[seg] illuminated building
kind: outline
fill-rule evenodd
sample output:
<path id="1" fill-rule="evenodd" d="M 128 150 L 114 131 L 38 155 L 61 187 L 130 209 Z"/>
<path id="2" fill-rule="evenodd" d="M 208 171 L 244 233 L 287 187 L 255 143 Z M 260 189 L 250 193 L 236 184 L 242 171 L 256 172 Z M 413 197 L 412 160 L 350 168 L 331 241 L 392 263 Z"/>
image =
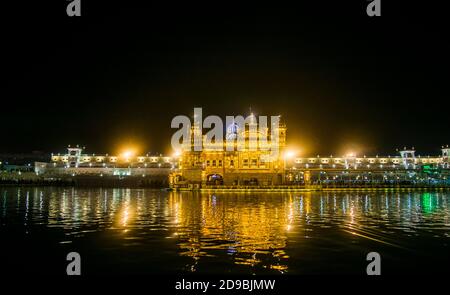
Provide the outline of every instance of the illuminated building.
<path id="1" fill-rule="evenodd" d="M 146 155 L 144 156 L 136 156 L 131 151 L 127 151 L 120 155 L 96 154 L 89 154 L 83 153 L 84 148 L 78 147 L 72 147 L 68 146 L 66 154 L 51 154 L 51 163 L 35 162 L 35 171 L 37 174 L 58 175 L 83 175 L 106 176 L 110 175 L 115 176 L 135 176 L 168 175 L 170 170 L 174 168 L 172 158 L 163 155 L 155 156 Z"/>
<path id="2" fill-rule="evenodd" d="M 285 160 L 283 156 L 285 151 L 286 139 L 286 127 L 283 123 L 278 125 L 278 147 L 274 154 L 267 148 L 277 141 L 271 138 L 272 134 L 269 132 L 269 128 L 258 128 L 255 116 L 252 113 L 249 118 L 248 128 L 241 128 L 235 123 L 231 124 L 226 131 L 226 143 L 220 142 L 218 147 L 213 143 L 205 144 L 207 136 L 203 136 L 203 147 L 201 151 L 195 151 L 193 141 L 185 144 L 179 157 L 178 168 L 176 172 L 171 173 L 169 181 L 173 187 L 187 187 L 198 188 L 204 185 L 277 185 L 283 183 L 285 167 Z M 191 127 L 191 138 L 193 138 L 198 131 L 195 127 Z M 232 150 L 225 149 L 231 140 L 233 146 Z M 256 148 L 252 149 L 250 142 L 255 139 Z M 241 142 L 234 140 L 241 136 L 244 140 Z M 265 141 L 261 140 L 263 138 L 267 139 Z M 243 145 L 241 146 L 238 150 L 238 145 Z"/>
<path id="3" fill-rule="evenodd" d="M 367 183 L 376 184 L 411 183 L 409 184 L 422 183 L 449 183 L 450 168 L 449 154 L 450 148 L 447 146 L 441 148 L 442 154 L 440 157 L 420 156 L 416 156 L 416 152 L 413 148 L 400 150 L 398 156 L 358 156 L 351 154 L 341 157 L 312 157 L 296 158 L 289 162 L 287 166 L 285 183 L 316 184 L 334 184 L 338 183 L 355 184 L 363 184 Z"/>
<path id="4" fill-rule="evenodd" d="M 130 151 L 117 155 L 83 154 L 84 149 L 79 147 L 69 147 L 66 154 L 51 154 L 51 163 L 35 162 L 35 174 L 51 177 L 65 177 L 84 176 L 129 178 L 143 177 L 163 179 L 174 189 L 229 188 L 271 188 L 285 185 L 303 187 L 312 187 L 376 185 L 386 186 L 399 185 L 450 185 L 450 147 L 442 147 L 440 156 L 424 157 L 416 154 L 414 149 L 402 149 L 397 156 L 359 156 L 353 153 L 338 157 L 296 157 L 294 152 L 286 150 L 286 126 L 282 123 L 278 127 L 278 149 L 274 155 L 268 150 L 259 148 L 253 151 L 245 145 L 243 149 L 228 150 L 215 147 L 216 143 L 205 144 L 200 152 L 192 149 L 193 142 L 183 144 L 183 149 L 170 156 L 135 155 Z M 266 137 L 265 145 L 272 144 L 268 129 L 255 129 L 257 134 L 251 134 L 250 128 L 239 129 L 236 124 L 227 127 L 226 138 L 236 138 L 240 133 L 247 142 L 251 138 L 257 138 L 259 144 L 261 137 Z M 192 126 L 191 133 L 198 131 Z M 258 124 L 253 119 L 249 124 Z"/>

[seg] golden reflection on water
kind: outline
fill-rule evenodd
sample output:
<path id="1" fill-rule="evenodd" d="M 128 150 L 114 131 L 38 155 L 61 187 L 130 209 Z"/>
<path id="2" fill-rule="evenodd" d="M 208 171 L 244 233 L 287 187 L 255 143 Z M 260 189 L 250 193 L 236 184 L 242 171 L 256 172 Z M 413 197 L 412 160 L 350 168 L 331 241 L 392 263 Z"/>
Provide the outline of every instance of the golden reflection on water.
<path id="1" fill-rule="evenodd" d="M 281 198 L 267 195 L 256 198 L 250 195 L 232 194 L 219 196 L 213 195 L 170 193 L 169 198 L 169 206 L 175 218 L 176 228 L 175 234 L 179 240 L 179 246 L 182 251 L 180 255 L 191 257 L 196 260 L 206 256 L 213 256 L 218 252 L 224 251 L 235 257 L 234 264 L 253 266 L 257 264 L 264 264 L 261 266 L 282 271 L 287 269 L 287 265 L 282 261 L 289 258 L 285 251 L 288 230 L 293 221 L 293 195 Z M 265 256 L 271 256 L 272 263 L 267 264 L 261 259 Z"/>
<path id="2" fill-rule="evenodd" d="M 176 254 L 192 260 L 185 268 L 196 272 L 199 261 L 219 257 L 235 266 L 270 269 L 281 272 L 289 272 L 289 260 L 294 251 L 314 240 L 323 239 L 330 244 L 338 232 L 350 241 L 369 241 L 393 247 L 409 247 L 400 241 L 399 236 L 407 237 L 430 233 L 448 241 L 450 225 L 449 195 L 445 193 L 413 192 L 407 193 L 275 193 L 229 193 L 213 194 L 166 192 L 138 189 L 87 189 L 29 188 L 14 189 L 10 188 L 0 190 L 2 224 L 9 218 L 18 217 L 25 225 L 29 223 L 64 229 L 67 238 L 60 243 L 67 243 L 91 233 L 106 232 L 112 239 L 123 242 L 123 246 L 148 247 L 151 240 L 165 240 L 176 244 L 178 250 Z"/>

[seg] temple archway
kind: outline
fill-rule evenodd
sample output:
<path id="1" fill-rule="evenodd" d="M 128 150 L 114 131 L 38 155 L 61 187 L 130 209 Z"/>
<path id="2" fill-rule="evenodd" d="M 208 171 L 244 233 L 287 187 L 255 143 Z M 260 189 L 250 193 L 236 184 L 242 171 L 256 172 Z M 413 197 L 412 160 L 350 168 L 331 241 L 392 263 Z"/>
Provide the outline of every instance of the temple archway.
<path id="1" fill-rule="evenodd" d="M 211 174 L 207 176 L 207 184 L 210 185 L 223 185 L 223 176 L 219 174 Z"/>

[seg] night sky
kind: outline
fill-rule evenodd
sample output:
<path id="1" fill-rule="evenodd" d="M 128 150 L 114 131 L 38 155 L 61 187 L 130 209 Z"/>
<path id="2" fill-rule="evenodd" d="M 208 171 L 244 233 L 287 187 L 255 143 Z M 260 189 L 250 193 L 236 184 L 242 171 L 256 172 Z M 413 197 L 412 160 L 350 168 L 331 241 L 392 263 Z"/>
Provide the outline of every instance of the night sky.
<path id="1" fill-rule="evenodd" d="M 299 148 L 303 155 L 340 155 L 348 150 L 369 155 L 394 155 L 397 148 L 414 146 L 422 154 L 438 154 L 441 145 L 450 144 L 449 87 L 449 49 L 445 10 L 430 1 L 408 6 L 404 0 L 396 7 L 384 0 L 381 17 L 369 18 L 364 11 L 368 1 L 309 1 L 305 4 L 255 3 L 244 6 L 227 1 L 194 2 L 155 4 L 103 1 L 82 1 L 82 17 L 69 18 L 64 11 L 68 1 L 34 1 L 33 6 L 22 1 L 2 7 L 2 56 L 3 86 L 1 92 L 0 152 L 9 153 L 38 151 L 49 152 L 63 152 L 68 143 L 84 145 L 90 153 L 115 153 L 126 145 L 137 145 L 141 153 L 166 153 L 170 152 L 171 119 L 178 114 L 191 115 L 194 107 L 203 107 L 204 115 L 245 115 L 251 110 L 258 115 L 281 115 L 288 127 L 288 144 Z"/>

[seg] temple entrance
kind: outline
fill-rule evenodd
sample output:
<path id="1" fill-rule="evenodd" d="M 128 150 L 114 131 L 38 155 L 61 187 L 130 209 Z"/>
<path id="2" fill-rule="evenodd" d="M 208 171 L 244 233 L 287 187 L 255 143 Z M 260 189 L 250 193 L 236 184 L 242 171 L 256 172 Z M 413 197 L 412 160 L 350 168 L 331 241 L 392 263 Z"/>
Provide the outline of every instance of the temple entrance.
<path id="1" fill-rule="evenodd" d="M 206 184 L 209 185 L 223 185 L 223 177 L 219 174 L 211 174 L 207 176 L 207 180 Z"/>

